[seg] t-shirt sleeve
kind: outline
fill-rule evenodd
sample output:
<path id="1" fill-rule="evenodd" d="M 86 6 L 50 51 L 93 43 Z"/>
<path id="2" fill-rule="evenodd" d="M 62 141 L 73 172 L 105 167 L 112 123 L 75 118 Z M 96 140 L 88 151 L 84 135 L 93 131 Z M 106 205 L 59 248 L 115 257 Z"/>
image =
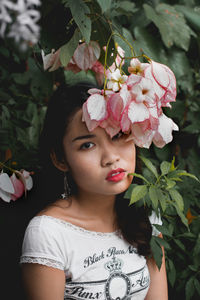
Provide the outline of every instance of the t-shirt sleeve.
<path id="1" fill-rule="evenodd" d="M 152 226 L 152 235 L 157 236 L 161 233 L 160 232 L 154 225 L 154 224 L 157 225 L 162 225 L 162 222 L 160 214 L 159 215 L 158 217 L 155 212 L 156 211 L 152 211 L 152 213 L 149 217 L 150 222 Z"/>
<path id="2" fill-rule="evenodd" d="M 53 226 L 45 224 L 41 223 L 37 224 L 28 225 L 27 229 L 26 229 L 22 246 L 22 254 L 20 258 L 20 264 L 25 263 L 37 263 L 62 270 L 66 270 L 67 259 L 66 254 L 65 247 L 62 234 L 57 226 Z"/>

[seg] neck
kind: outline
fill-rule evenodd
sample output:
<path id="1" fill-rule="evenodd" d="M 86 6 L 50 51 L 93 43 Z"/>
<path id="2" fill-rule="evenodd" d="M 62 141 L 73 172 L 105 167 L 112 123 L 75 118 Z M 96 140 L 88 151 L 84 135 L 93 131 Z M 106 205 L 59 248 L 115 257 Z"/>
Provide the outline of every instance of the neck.
<path id="1" fill-rule="evenodd" d="M 102 216 L 106 218 L 108 217 L 111 218 L 115 215 L 114 211 L 115 199 L 115 195 L 106 195 L 92 194 L 85 192 L 79 192 L 76 197 L 77 203 L 81 210 L 81 212 L 88 216 L 88 217 L 101 218 Z"/>

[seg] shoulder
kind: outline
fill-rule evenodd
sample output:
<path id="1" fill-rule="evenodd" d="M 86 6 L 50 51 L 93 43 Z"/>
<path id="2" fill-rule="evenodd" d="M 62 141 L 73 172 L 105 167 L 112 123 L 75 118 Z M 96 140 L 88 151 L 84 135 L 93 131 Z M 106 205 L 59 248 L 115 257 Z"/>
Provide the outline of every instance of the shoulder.
<path id="1" fill-rule="evenodd" d="M 72 203 L 71 201 L 67 201 L 62 199 L 59 199 L 45 207 L 44 209 L 37 213 L 36 217 L 38 216 L 42 216 L 44 215 L 49 216 L 60 219 L 64 219 L 68 216 L 66 215 L 70 215 L 72 209 L 71 204 Z"/>
<path id="2" fill-rule="evenodd" d="M 66 235 L 64 228 L 60 222 L 57 222 L 57 219 L 50 216 L 44 215 L 38 215 L 31 219 L 26 229 L 24 236 L 22 247 L 21 263 L 37 263 L 49 266 L 54 266 L 57 268 L 64 270 L 66 266 L 67 262 L 68 245 L 65 237 Z"/>

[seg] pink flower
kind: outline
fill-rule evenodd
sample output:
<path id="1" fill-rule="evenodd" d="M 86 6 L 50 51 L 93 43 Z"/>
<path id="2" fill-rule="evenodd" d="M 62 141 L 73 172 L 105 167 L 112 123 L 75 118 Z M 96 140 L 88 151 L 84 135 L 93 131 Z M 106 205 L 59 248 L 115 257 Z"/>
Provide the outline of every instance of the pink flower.
<path id="1" fill-rule="evenodd" d="M 106 132 L 112 137 L 118 133 L 121 130 L 120 125 L 121 113 L 122 115 L 123 107 L 124 107 L 123 100 L 120 95 L 119 93 L 114 93 L 108 98 L 107 102 L 107 106 L 108 116 L 103 122 L 102 121 L 100 126 L 103 128 L 105 128 Z"/>
<path id="2" fill-rule="evenodd" d="M 98 126 L 102 127 L 112 137 L 120 131 L 129 133 L 128 140 L 132 139 L 138 147 L 142 147 L 149 148 L 152 142 L 159 148 L 172 141 L 172 130 L 178 130 L 178 126 L 169 118 L 163 114 L 162 107 L 170 106 L 170 102 L 175 101 L 176 95 L 176 81 L 173 72 L 166 66 L 152 61 L 149 63 L 142 63 L 134 57 L 131 61 L 129 69 L 130 75 L 125 75 L 121 67 L 124 61 L 124 52 L 116 58 L 114 63 L 105 72 L 107 81 L 107 85 L 104 91 L 95 89 L 89 90 L 90 96 L 83 106 L 83 121 L 85 121 L 89 131 L 93 130 Z M 103 67 L 100 65 L 99 73 L 103 72 Z"/>
<path id="3" fill-rule="evenodd" d="M 95 76 L 98 84 L 100 85 L 98 86 L 102 86 L 104 78 L 104 66 L 98 61 L 97 60 L 93 66 L 92 66 L 91 70 L 95 72 Z"/>
<path id="4" fill-rule="evenodd" d="M 88 45 L 85 43 L 80 44 L 76 49 L 70 62 L 65 68 L 66 70 L 70 70 L 69 69 L 73 71 L 72 66 L 72 64 L 77 67 L 79 68 L 75 70 L 77 71 L 78 69 L 86 71 L 92 68 L 99 58 L 100 56 L 100 48 L 98 43 L 94 41 L 90 41 L 90 42 Z"/>
<path id="5" fill-rule="evenodd" d="M 11 198 L 11 194 L 13 194 L 15 192 L 14 187 L 10 178 L 7 173 L 3 173 L 3 171 L 0 175 L 0 198 L 6 202 L 10 202 Z"/>
<path id="6" fill-rule="evenodd" d="M 172 132 L 173 130 L 178 131 L 178 126 L 169 118 L 163 113 L 159 118 L 159 123 L 158 128 L 154 135 L 153 140 L 154 144 L 158 147 L 161 148 L 166 144 L 172 141 L 173 137 L 172 136 Z"/>
<path id="7" fill-rule="evenodd" d="M 75 74 L 81 71 L 81 70 L 77 65 L 74 60 L 73 57 L 72 57 L 70 61 L 64 69 L 67 70 L 71 71 Z"/>
<path id="8" fill-rule="evenodd" d="M 133 58 L 130 62 L 130 66 L 128 68 L 128 72 L 134 74 L 143 76 L 144 74 L 144 70 L 150 65 L 147 63 L 141 63 L 137 58 Z"/>
<path id="9" fill-rule="evenodd" d="M 70 70 L 75 73 L 77 73 L 81 71 L 82 70 L 86 71 L 90 69 L 92 69 L 93 66 L 97 68 L 98 68 L 98 72 L 100 69 L 100 65 L 96 66 L 94 66 L 97 61 L 99 59 L 100 55 L 100 48 L 98 43 L 94 41 L 90 41 L 88 45 L 85 43 L 80 44 L 76 49 L 70 61 L 67 65 L 68 66 L 64 66 L 65 70 Z M 50 72 L 54 71 L 61 67 L 60 54 L 60 47 L 56 52 L 53 48 L 50 54 L 45 55 L 43 50 L 42 49 L 42 54 L 43 64 L 44 70 L 48 70 Z M 102 73 L 102 69 L 101 67 L 101 71 Z"/>
<path id="10" fill-rule="evenodd" d="M 153 135 L 153 131 L 151 130 L 145 130 L 145 125 L 144 127 L 142 126 L 146 123 L 135 123 L 134 125 L 133 123 L 131 130 L 131 134 L 128 139 L 128 140 L 133 139 L 134 142 L 138 147 L 149 148 L 152 142 Z"/>
<path id="11" fill-rule="evenodd" d="M 113 90 L 115 92 L 119 91 L 119 90 L 122 86 L 122 85 L 128 78 L 128 76 L 126 75 L 121 75 L 121 73 L 119 69 L 117 69 L 113 72 L 109 73 L 110 79 L 107 84 L 107 88 Z"/>
<path id="12" fill-rule="evenodd" d="M 50 72 L 55 71 L 57 69 L 61 66 L 60 57 L 60 49 L 58 49 L 55 53 L 55 49 L 52 49 L 51 53 L 50 53 L 46 55 L 45 55 L 43 50 L 42 49 L 42 54 L 43 64 L 44 70 L 48 70 Z"/>
<path id="13" fill-rule="evenodd" d="M 29 172 L 25 170 L 21 170 L 20 173 L 23 175 L 25 183 L 25 186 L 28 191 L 32 189 L 33 185 L 33 181 L 31 175 L 30 177 L 30 172 Z"/>
<path id="14" fill-rule="evenodd" d="M 106 70 L 106 77 L 109 79 L 111 79 L 111 74 L 116 71 L 119 67 L 124 65 L 124 63 L 125 51 L 119 46 L 117 46 L 117 51 L 118 53 L 115 60 L 111 66 Z M 113 52 L 112 54 L 111 52 L 111 56 L 114 56 Z M 106 51 L 106 47 L 104 47 L 105 52 Z"/>
<path id="15" fill-rule="evenodd" d="M 154 88 L 157 95 L 161 102 L 161 105 L 170 107 L 169 101 L 170 102 L 171 102 L 175 101 L 176 97 L 176 79 L 172 71 L 166 66 L 162 64 L 152 61 L 151 62 L 148 68 L 145 69 L 145 77 L 152 78 L 153 76 L 154 82 Z"/>
<path id="16" fill-rule="evenodd" d="M 101 121 L 105 120 L 108 116 L 107 108 L 107 104 L 105 99 L 103 95 L 101 95 L 98 93 L 94 94 L 92 94 L 83 105 L 82 110 L 83 108 L 83 111 L 82 120 L 85 121 L 89 131 L 91 131 L 95 129 L 96 127 L 100 125 Z"/>
<path id="17" fill-rule="evenodd" d="M 123 59 L 125 56 L 125 51 L 119 46 L 117 46 L 117 51 L 118 53 L 116 57 L 115 63 L 117 67 L 119 67 L 121 63 L 122 65 L 124 64 L 124 60 Z"/>
<path id="18" fill-rule="evenodd" d="M 134 100 L 139 103 L 144 102 L 148 103 L 149 105 L 153 103 L 155 103 L 156 99 L 155 94 L 155 90 L 154 92 L 152 80 L 142 77 L 139 83 L 140 84 L 136 84 L 132 85 L 131 90 L 132 95 Z"/>
<path id="19" fill-rule="evenodd" d="M 10 178 L 12 183 L 14 187 L 14 193 L 12 193 L 11 198 L 11 199 L 15 201 L 16 200 L 22 196 L 25 190 L 24 185 L 21 181 L 22 180 L 19 180 L 16 176 L 14 172 Z"/>

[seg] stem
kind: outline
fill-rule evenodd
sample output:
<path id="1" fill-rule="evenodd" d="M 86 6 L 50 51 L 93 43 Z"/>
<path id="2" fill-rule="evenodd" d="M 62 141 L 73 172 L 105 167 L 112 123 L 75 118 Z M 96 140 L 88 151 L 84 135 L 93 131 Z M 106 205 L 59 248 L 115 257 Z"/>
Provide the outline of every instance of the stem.
<path id="1" fill-rule="evenodd" d="M 115 35 L 121 38 L 129 47 L 131 51 L 132 57 L 132 59 L 135 55 L 136 57 L 135 52 L 133 47 L 121 34 L 117 33 L 113 33 L 113 35 Z M 117 54 L 122 58 L 119 53 Z"/>
<path id="2" fill-rule="evenodd" d="M 107 59 L 108 51 L 108 47 L 110 42 L 113 35 L 113 33 L 111 33 L 111 34 L 106 45 L 105 59 L 104 64 L 104 78 L 105 76 L 104 85 L 104 92 L 105 90 L 107 81 L 106 72 Z"/>
<path id="3" fill-rule="evenodd" d="M 4 163 L 0 162 L 0 165 L 1 169 L 5 168 L 9 170 L 14 173 L 15 173 L 15 170 L 5 165 Z"/>
<path id="4" fill-rule="evenodd" d="M 148 61 L 152 61 L 151 60 L 147 55 L 143 54 L 140 56 L 145 57 Z"/>

